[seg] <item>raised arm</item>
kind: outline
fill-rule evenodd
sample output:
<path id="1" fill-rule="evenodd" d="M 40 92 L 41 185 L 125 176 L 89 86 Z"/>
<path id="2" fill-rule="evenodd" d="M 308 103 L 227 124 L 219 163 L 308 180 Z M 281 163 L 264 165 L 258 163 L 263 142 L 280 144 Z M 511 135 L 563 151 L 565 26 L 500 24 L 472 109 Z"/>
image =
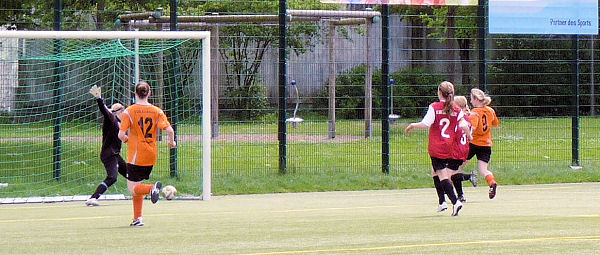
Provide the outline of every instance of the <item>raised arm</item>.
<path id="1" fill-rule="evenodd" d="M 101 88 L 95 85 L 91 87 L 89 91 L 90 94 L 95 97 L 98 104 L 98 106 L 101 112 L 105 118 L 110 118 L 111 114 L 108 108 L 105 104 L 101 96 Z"/>

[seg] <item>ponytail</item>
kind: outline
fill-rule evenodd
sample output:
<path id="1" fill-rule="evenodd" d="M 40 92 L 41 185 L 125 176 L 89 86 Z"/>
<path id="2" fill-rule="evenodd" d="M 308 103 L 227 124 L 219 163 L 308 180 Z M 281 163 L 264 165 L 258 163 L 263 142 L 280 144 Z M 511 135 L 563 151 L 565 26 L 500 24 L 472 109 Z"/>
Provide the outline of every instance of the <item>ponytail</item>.
<path id="1" fill-rule="evenodd" d="M 140 98 L 146 98 L 148 95 L 150 91 L 150 88 L 148 83 L 144 81 L 140 81 L 136 87 L 135 90 L 136 95 Z"/>
<path id="2" fill-rule="evenodd" d="M 454 112 L 453 105 L 454 92 L 454 88 L 453 84 L 447 81 L 444 81 L 439 85 L 438 90 L 440 92 L 442 96 L 445 100 L 444 106 L 443 113 L 449 116 Z"/>
<path id="3" fill-rule="evenodd" d="M 481 90 L 476 88 L 473 88 L 471 91 L 471 95 L 473 95 L 473 97 L 479 101 L 485 106 L 487 106 L 491 104 L 492 99 Z"/>
<path id="4" fill-rule="evenodd" d="M 468 103 L 466 97 L 462 96 L 456 96 L 454 97 L 454 101 L 465 113 L 466 114 L 470 114 L 470 109 L 468 105 Z"/>

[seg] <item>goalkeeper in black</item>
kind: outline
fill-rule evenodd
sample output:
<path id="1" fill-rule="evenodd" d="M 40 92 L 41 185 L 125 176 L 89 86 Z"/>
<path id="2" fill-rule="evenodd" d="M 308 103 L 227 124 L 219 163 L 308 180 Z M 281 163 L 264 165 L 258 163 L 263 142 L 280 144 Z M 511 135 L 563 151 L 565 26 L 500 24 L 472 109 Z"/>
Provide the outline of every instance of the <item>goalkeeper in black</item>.
<path id="1" fill-rule="evenodd" d="M 101 88 L 94 85 L 90 90 L 90 92 L 96 99 L 99 109 L 103 116 L 102 141 L 102 145 L 100 157 L 101 161 L 104 165 L 106 170 L 107 176 L 103 182 L 98 185 L 95 191 L 85 203 L 88 206 L 99 206 L 98 198 L 111 186 L 117 181 L 118 173 L 125 177 L 127 172 L 126 167 L 126 163 L 120 155 L 122 142 L 118 137 L 120 122 L 122 115 L 125 109 L 121 104 L 117 103 L 113 104 L 109 110 L 101 97 Z"/>

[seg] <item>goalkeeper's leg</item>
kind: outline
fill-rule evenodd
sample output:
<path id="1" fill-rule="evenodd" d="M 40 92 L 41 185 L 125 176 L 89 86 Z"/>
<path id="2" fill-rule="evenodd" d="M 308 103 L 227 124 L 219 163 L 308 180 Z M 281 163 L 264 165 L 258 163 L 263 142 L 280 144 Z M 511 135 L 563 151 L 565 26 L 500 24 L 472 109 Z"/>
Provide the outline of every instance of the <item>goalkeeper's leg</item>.
<path id="1" fill-rule="evenodd" d="M 103 182 L 98 185 L 95 191 L 86 202 L 86 206 L 98 206 L 99 204 L 97 200 L 101 195 L 105 193 L 107 189 L 113 185 L 117 180 L 118 170 L 119 166 L 118 161 L 116 157 L 111 157 L 102 161 L 104 165 L 106 170 L 107 176 Z"/>

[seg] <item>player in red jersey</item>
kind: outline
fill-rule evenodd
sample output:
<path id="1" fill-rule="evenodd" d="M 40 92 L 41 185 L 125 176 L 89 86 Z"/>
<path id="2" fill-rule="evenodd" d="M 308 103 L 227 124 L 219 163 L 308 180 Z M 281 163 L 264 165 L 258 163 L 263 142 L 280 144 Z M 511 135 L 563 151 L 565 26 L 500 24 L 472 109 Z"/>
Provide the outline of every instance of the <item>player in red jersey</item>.
<path id="1" fill-rule="evenodd" d="M 457 171 L 460 165 L 459 160 L 452 160 L 452 154 L 455 141 L 457 134 L 456 129 L 460 121 L 464 119 L 464 115 L 460 108 L 453 103 L 454 93 L 454 87 L 452 83 L 445 81 L 438 86 L 438 94 L 439 102 L 435 102 L 429 105 L 428 110 L 424 118 L 419 122 L 409 124 L 405 130 L 406 135 L 414 128 L 425 129 L 429 128 L 429 137 L 428 150 L 431 160 L 433 169 L 438 176 L 434 177 L 434 184 L 436 177 L 440 179 L 440 186 L 451 201 L 453 205 L 453 209 L 452 216 L 457 216 L 463 205 L 457 198 L 450 180 L 452 170 Z M 461 125 L 461 128 L 466 129 L 466 125 Z"/>
<path id="2" fill-rule="evenodd" d="M 470 128 L 471 126 L 469 116 L 470 110 L 467 103 L 467 99 L 463 96 L 454 96 L 454 103 L 460 107 L 464 115 L 464 120 L 461 120 L 460 124 L 454 129 L 458 134 L 455 136 L 451 160 L 456 164 L 462 165 L 462 164 L 467 158 L 469 151 L 469 143 L 472 139 Z M 458 200 L 462 203 L 466 202 L 466 201 L 462 187 L 462 181 L 466 180 L 470 180 L 474 186 L 477 186 L 477 176 L 474 174 L 463 174 L 460 168 L 457 172 L 452 173 L 451 180 L 457 195 Z M 444 196 L 444 191 L 441 186 L 439 178 L 432 168 L 432 174 L 439 201 L 438 212 L 442 212 L 448 209 Z M 465 129 L 459 127 L 461 124 L 468 127 Z"/>
<path id="3" fill-rule="evenodd" d="M 469 142 L 473 140 L 473 137 L 471 133 L 471 120 L 469 116 L 470 110 L 468 105 L 467 100 L 464 96 L 455 96 L 454 101 L 462 110 L 465 115 L 464 117 L 465 121 L 464 125 L 468 125 L 468 132 L 464 132 L 464 130 L 459 128 L 457 131 L 459 134 L 455 140 L 455 145 L 452 157 L 453 159 L 460 160 L 461 165 L 466 161 L 469 154 Z M 462 173 L 462 168 L 459 167 L 459 170 L 454 173 L 451 178 L 452 182 L 457 193 L 458 198 L 462 203 L 467 202 L 466 201 L 462 187 L 462 181 L 471 181 L 471 182 L 475 188 L 477 185 L 477 176 L 475 173 L 467 174 Z"/>

